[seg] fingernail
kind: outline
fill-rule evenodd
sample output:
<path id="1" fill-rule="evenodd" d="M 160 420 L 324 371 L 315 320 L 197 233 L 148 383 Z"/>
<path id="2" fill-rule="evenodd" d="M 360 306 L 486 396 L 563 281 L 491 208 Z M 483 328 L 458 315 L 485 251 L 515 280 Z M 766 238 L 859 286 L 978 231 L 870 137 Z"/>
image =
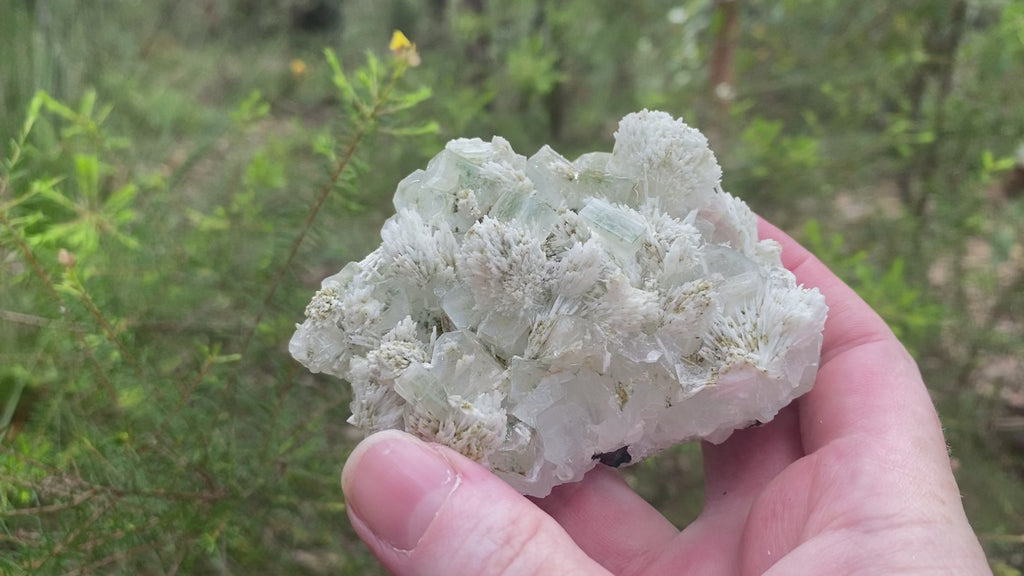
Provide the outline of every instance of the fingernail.
<path id="1" fill-rule="evenodd" d="M 358 445 L 346 463 L 342 476 L 342 486 L 349 510 L 379 538 L 399 550 L 413 550 L 432 522 L 441 506 L 456 486 L 457 475 L 445 459 L 436 451 L 408 434 L 395 431 L 386 431 L 371 436 Z"/>

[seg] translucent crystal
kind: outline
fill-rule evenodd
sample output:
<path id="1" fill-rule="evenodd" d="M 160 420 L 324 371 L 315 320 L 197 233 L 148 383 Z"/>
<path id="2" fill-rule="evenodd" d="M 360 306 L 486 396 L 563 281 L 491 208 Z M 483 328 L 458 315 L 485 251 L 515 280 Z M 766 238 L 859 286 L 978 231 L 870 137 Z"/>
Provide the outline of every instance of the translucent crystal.
<path id="1" fill-rule="evenodd" d="M 783 406 L 810 389 L 815 378 L 827 308 L 818 290 L 801 288 L 782 266 L 778 244 L 757 238 L 756 217 L 743 202 L 720 189 L 721 171 L 701 132 L 662 112 L 641 111 L 621 119 L 613 152 L 591 152 L 571 162 L 547 146 L 529 158 L 516 154 L 503 138 L 453 140 L 429 164 L 400 181 L 394 199 L 396 213 L 382 228 L 382 247 L 322 282 L 289 346 L 293 356 L 314 372 L 324 372 L 348 381 L 353 386 L 352 423 L 368 432 L 394 427 L 451 447 L 482 463 L 525 495 L 544 496 L 556 485 L 578 480 L 594 466 L 632 463 L 679 442 L 697 438 L 721 443 L 736 429 L 772 419 Z"/>

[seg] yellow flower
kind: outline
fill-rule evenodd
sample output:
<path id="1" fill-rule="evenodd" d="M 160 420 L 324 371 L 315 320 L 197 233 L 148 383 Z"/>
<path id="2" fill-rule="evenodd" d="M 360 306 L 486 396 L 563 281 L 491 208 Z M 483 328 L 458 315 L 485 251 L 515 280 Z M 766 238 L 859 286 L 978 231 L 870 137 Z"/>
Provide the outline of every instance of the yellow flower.
<path id="1" fill-rule="evenodd" d="M 389 44 L 389 48 L 393 56 L 397 59 L 403 61 L 407 64 L 412 67 L 418 66 L 421 61 L 414 44 L 399 30 L 394 30 L 392 37 Z"/>
<path id="2" fill-rule="evenodd" d="M 306 64 L 303 60 L 299 59 L 292 59 L 289 63 L 289 68 L 292 76 L 296 78 L 300 78 L 305 75 L 307 68 Z"/>
<path id="3" fill-rule="evenodd" d="M 402 31 L 395 29 L 393 33 L 391 40 L 389 44 L 389 48 L 394 54 L 400 51 L 414 46 L 408 38 L 407 38 Z"/>

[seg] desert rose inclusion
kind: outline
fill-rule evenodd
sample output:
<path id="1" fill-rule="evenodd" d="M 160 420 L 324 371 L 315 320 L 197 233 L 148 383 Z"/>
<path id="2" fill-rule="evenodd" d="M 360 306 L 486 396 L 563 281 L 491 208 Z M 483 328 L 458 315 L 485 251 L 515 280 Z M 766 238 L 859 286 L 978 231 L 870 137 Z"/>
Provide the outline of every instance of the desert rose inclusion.
<path id="1" fill-rule="evenodd" d="M 721 171 L 703 135 L 664 113 L 641 111 L 621 120 L 612 153 L 587 153 L 571 163 L 546 146 L 529 159 L 516 154 L 504 139 L 451 141 L 428 165 L 402 180 L 395 194 L 396 214 L 383 226 L 381 247 L 322 282 L 289 346 L 293 356 L 314 372 L 324 372 L 351 382 L 354 394 L 351 422 L 368 433 L 393 427 L 447 445 L 484 464 L 524 494 L 543 497 L 556 485 L 577 480 L 599 463 L 615 467 L 637 461 L 677 442 L 698 438 L 721 443 L 736 429 L 772 419 L 779 409 L 810 389 L 815 378 L 827 308 L 818 290 L 797 287 L 793 275 L 782 267 L 776 242 L 756 239 L 756 218 L 744 203 L 720 189 Z"/>

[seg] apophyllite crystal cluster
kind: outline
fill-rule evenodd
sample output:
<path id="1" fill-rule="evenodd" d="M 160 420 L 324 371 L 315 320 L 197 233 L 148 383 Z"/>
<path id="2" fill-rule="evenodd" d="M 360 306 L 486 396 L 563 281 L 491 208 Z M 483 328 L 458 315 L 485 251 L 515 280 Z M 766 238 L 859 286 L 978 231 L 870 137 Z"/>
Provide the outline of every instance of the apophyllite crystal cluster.
<path id="1" fill-rule="evenodd" d="M 546 146 L 529 158 L 516 154 L 504 138 L 453 140 L 428 165 L 400 181 L 394 199 L 396 214 L 383 225 L 381 247 L 322 282 L 289 346 L 293 356 L 314 372 L 325 372 L 350 382 L 353 392 L 351 423 L 367 432 L 396 428 L 448 446 L 485 465 L 525 495 L 544 496 L 556 485 L 577 480 L 600 462 L 619 466 L 690 438 L 723 442 L 735 429 L 771 420 L 782 407 L 811 388 L 815 378 L 827 308 L 819 291 L 797 286 L 793 275 L 781 266 L 779 244 L 757 238 L 756 219 L 745 203 L 720 189 L 721 170 L 702 133 L 665 113 L 644 110 L 621 119 L 612 153 L 592 152 L 570 161 Z"/>

